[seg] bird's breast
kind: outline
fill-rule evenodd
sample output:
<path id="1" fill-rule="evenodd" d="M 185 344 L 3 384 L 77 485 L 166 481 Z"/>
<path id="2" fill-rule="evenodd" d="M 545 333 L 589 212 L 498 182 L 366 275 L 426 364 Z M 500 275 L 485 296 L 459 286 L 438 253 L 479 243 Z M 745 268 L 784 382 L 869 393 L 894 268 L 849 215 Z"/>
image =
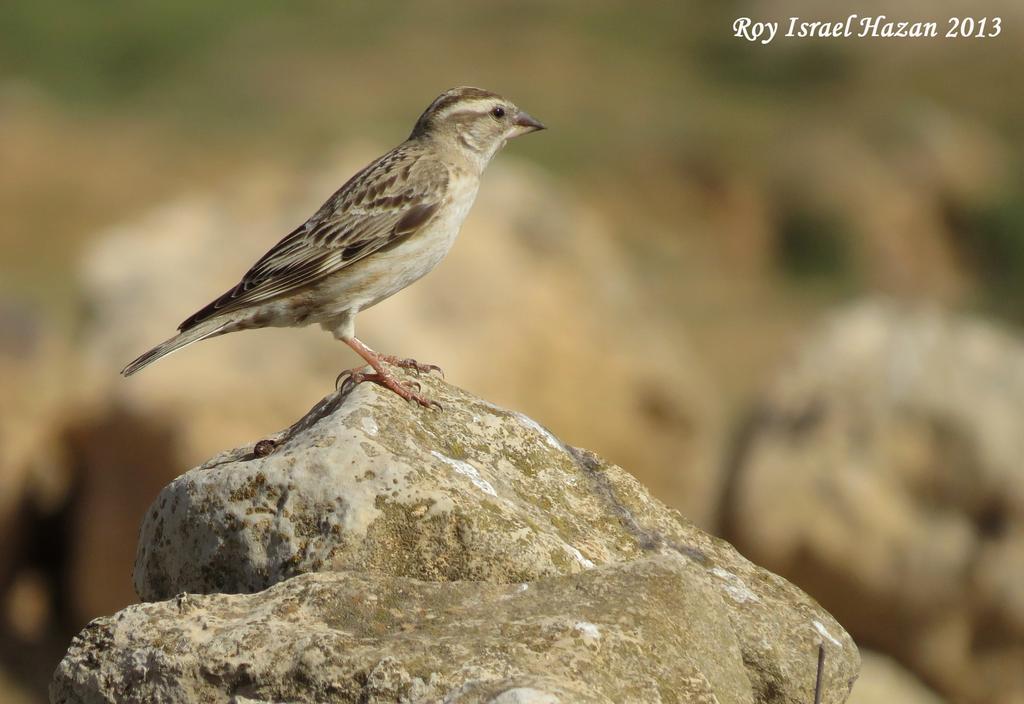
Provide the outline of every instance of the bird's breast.
<path id="1" fill-rule="evenodd" d="M 337 300 L 356 310 L 368 308 L 408 286 L 434 269 L 450 250 L 475 199 L 477 189 L 475 182 L 452 190 L 446 203 L 440 208 L 435 216 L 418 231 L 396 246 L 375 253 L 347 268 L 344 275 L 338 277 L 338 283 L 345 291 L 339 291 Z"/>

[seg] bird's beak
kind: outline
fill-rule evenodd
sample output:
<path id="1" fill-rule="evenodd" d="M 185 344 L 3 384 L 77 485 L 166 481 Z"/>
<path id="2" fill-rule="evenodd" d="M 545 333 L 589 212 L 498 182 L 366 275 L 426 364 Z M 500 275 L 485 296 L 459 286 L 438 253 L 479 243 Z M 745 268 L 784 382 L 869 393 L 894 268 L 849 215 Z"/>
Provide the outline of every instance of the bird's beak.
<path id="1" fill-rule="evenodd" d="M 517 114 L 514 123 L 516 127 L 514 136 L 518 136 L 532 132 L 545 129 L 545 125 L 524 111 L 520 110 Z"/>

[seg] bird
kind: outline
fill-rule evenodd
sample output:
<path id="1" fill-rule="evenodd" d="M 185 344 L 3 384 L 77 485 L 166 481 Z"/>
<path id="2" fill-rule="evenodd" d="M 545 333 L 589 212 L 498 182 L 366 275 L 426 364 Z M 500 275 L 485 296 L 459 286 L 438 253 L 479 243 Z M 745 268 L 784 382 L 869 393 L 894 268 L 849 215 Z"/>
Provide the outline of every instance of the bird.
<path id="1" fill-rule="evenodd" d="M 442 92 L 418 118 L 408 138 L 352 176 L 315 213 L 266 252 L 232 288 L 184 320 L 177 334 L 130 362 L 120 372 L 126 378 L 165 356 L 193 343 L 236 331 L 269 327 L 298 327 L 317 324 L 353 350 L 369 365 L 343 371 L 335 382 L 353 386 L 368 380 L 386 388 L 408 402 L 440 409 L 440 405 L 397 379 L 386 364 L 419 372 L 441 371 L 438 366 L 375 351 L 355 336 L 355 315 L 402 290 L 431 271 L 449 252 L 477 195 L 483 171 L 509 139 L 544 129 L 545 125 L 499 94 L 465 85 Z"/>

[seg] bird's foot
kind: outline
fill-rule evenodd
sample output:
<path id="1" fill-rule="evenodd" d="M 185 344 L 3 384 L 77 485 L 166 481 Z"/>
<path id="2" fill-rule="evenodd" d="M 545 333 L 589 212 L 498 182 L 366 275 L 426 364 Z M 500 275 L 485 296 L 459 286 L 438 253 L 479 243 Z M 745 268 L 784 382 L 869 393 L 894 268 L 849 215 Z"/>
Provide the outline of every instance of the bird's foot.
<path id="1" fill-rule="evenodd" d="M 390 390 L 407 401 L 413 401 L 426 408 L 435 407 L 439 412 L 444 410 L 438 402 L 419 393 L 420 384 L 414 381 L 410 383 L 416 387 L 415 391 L 402 384 L 392 375 L 386 372 L 365 372 L 360 368 L 344 371 L 337 379 L 341 382 L 340 391 L 344 393 L 365 381 L 375 383 Z"/>
<path id="2" fill-rule="evenodd" d="M 391 365 L 406 369 L 410 369 L 418 373 L 428 373 L 435 371 L 439 373 L 442 379 L 444 377 L 444 373 L 441 367 L 431 364 L 421 363 L 414 359 L 410 358 L 400 358 L 394 355 L 383 354 L 378 356 L 381 360 Z"/>

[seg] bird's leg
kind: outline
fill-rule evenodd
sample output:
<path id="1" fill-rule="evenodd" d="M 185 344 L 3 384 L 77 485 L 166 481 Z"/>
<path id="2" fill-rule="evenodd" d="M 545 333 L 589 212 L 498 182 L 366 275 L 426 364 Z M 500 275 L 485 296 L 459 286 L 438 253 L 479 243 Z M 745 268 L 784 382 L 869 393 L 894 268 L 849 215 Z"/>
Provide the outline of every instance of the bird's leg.
<path id="1" fill-rule="evenodd" d="M 358 369 L 348 370 L 339 376 L 339 380 L 347 375 L 342 387 L 350 384 L 354 386 L 366 380 L 377 384 L 392 391 L 405 400 L 414 401 L 425 407 L 433 406 L 442 411 L 439 403 L 420 394 L 406 387 L 384 368 L 383 361 L 389 361 L 388 357 L 380 355 L 360 341 L 354 337 L 342 340 L 347 344 L 374 369 L 374 373 L 366 373 Z"/>

